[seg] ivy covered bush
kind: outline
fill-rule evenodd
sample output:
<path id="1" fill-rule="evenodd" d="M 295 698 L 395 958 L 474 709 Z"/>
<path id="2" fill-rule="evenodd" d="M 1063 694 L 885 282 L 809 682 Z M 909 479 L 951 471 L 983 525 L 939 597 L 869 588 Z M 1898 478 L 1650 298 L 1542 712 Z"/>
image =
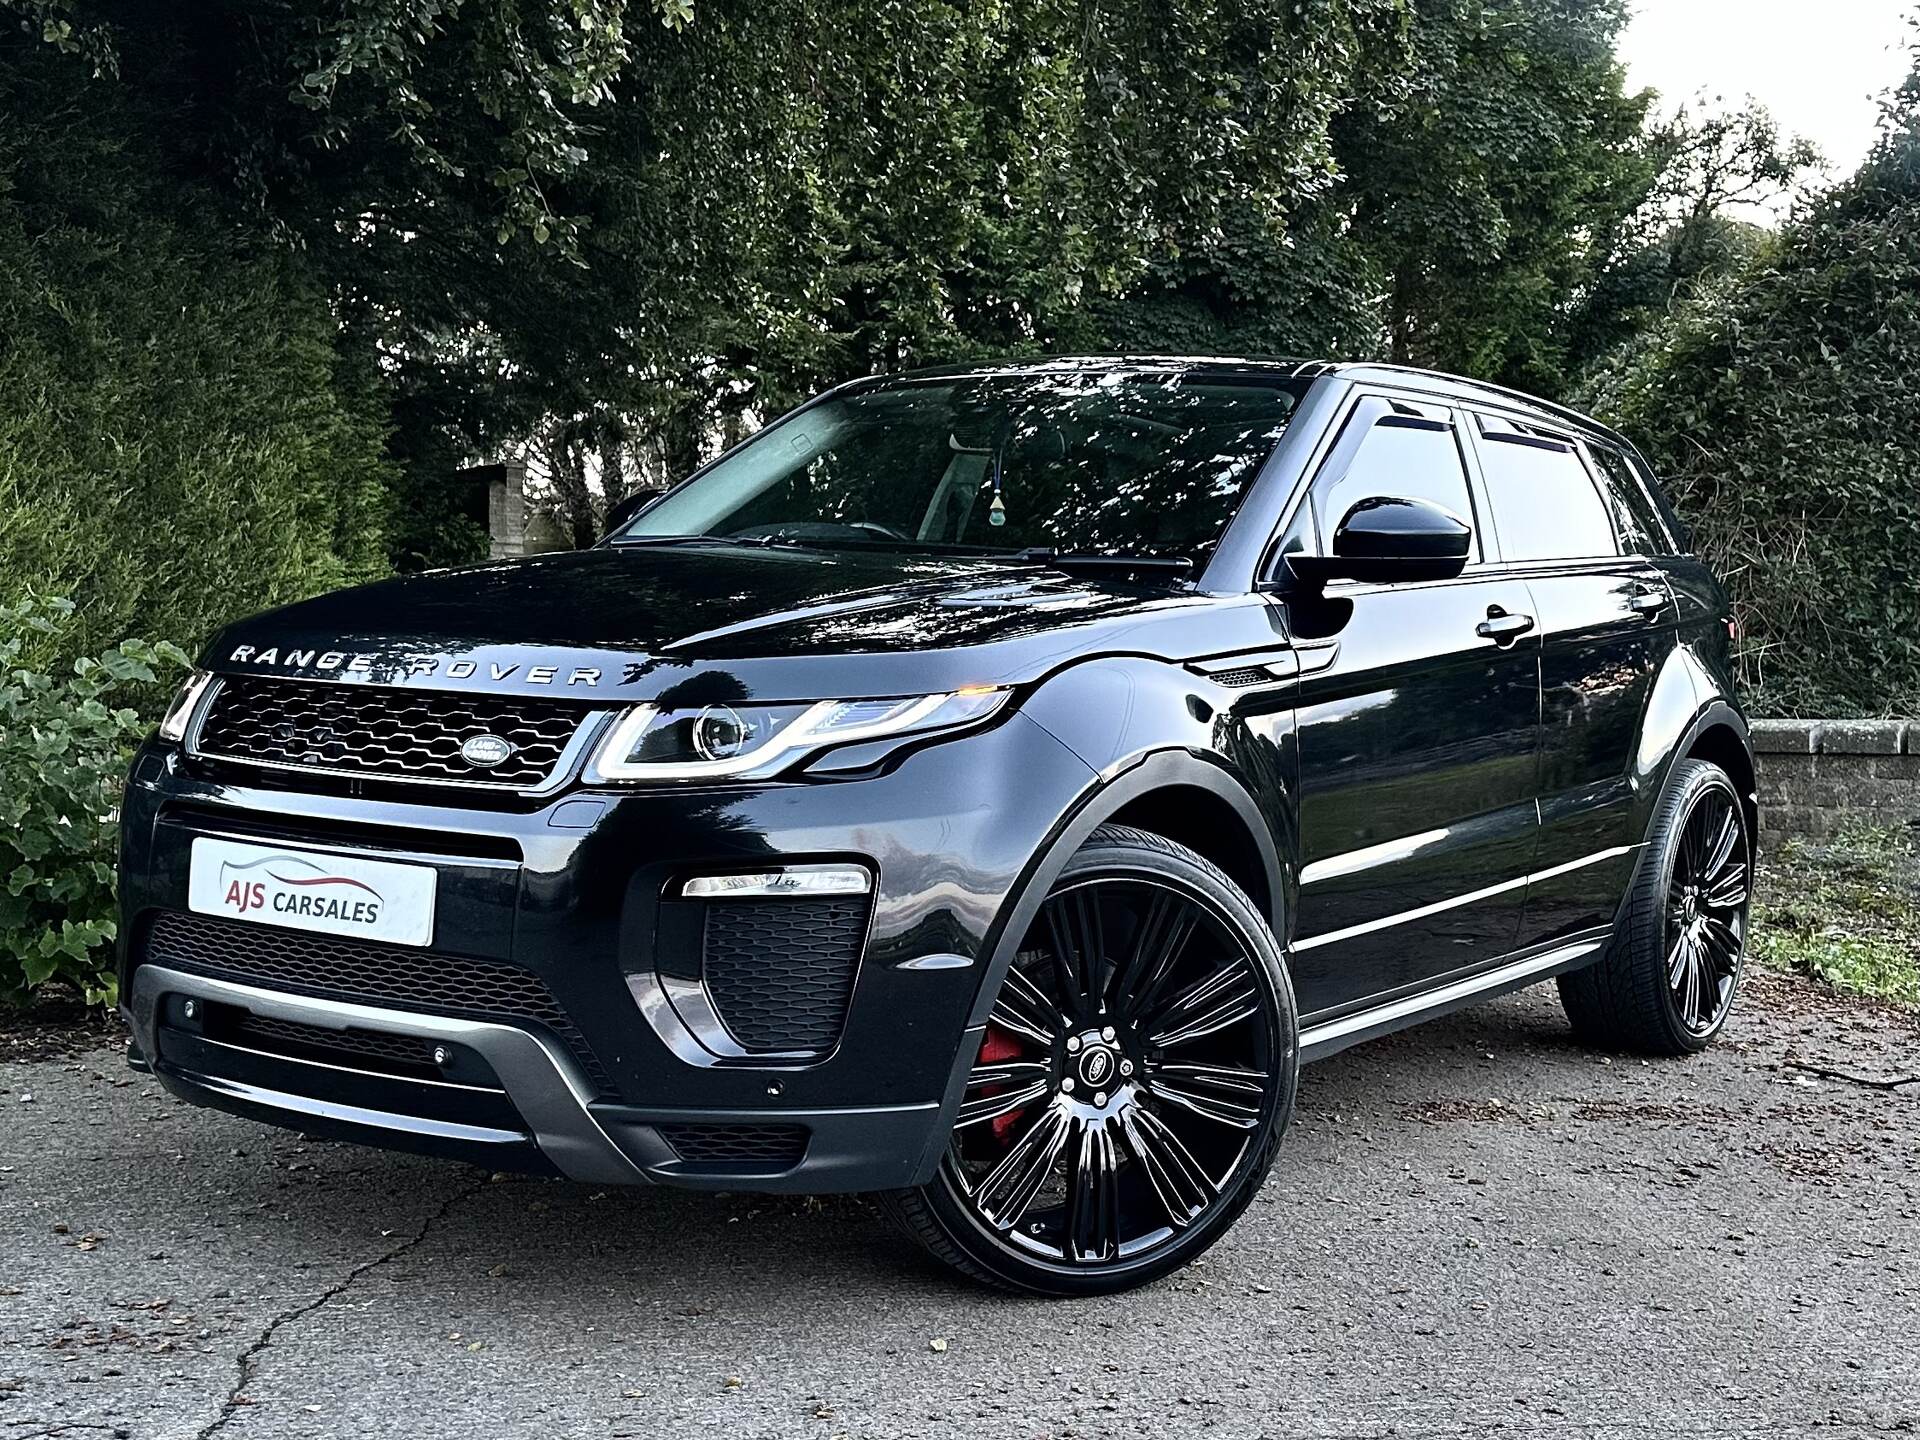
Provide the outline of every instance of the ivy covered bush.
<path id="1" fill-rule="evenodd" d="M 187 662 L 176 645 L 131 640 L 44 671 L 22 661 L 31 653 L 59 653 L 74 622 L 73 604 L 63 600 L 0 604 L 0 1003 L 19 1005 L 49 981 L 66 981 L 96 1005 L 116 1001 L 111 946 L 116 934 L 116 857 L 120 790 L 130 752 L 153 722 L 124 701 L 154 698 Z"/>
<path id="2" fill-rule="evenodd" d="M 1755 710 L 1772 715 L 1920 715 L 1920 74 L 1919 70 L 1889 105 L 1885 133 L 1863 168 L 1795 217 L 1740 280 L 1695 302 L 1596 389 L 1593 407 L 1645 446 L 1705 554 L 1728 583 L 1741 621 L 1741 675 Z"/>

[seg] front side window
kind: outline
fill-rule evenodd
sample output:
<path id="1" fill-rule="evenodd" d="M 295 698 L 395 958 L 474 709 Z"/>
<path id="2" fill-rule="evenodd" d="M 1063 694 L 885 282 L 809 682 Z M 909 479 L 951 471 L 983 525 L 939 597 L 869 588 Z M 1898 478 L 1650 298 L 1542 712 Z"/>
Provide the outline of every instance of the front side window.
<path id="1" fill-rule="evenodd" d="M 907 550 L 1013 552 L 1029 549 L 1196 558 L 1213 545 L 1287 424 L 1306 382 L 1117 370 L 1102 372 L 985 374 L 949 379 L 885 382 L 830 398 L 770 428 L 693 481 L 668 494 L 613 537 L 614 543 L 692 536 L 827 546 L 875 546 Z"/>
<path id="2" fill-rule="evenodd" d="M 1608 511 L 1574 444 L 1547 433 L 1492 417 L 1479 417 L 1479 457 L 1505 560 L 1520 561 L 1600 557 L 1620 553 Z"/>
<path id="3" fill-rule="evenodd" d="M 1347 452 L 1351 439 L 1345 435 L 1312 489 L 1312 501 L 1323 545 L 1330 547 L 1339 523 L 1355 503 L 1374 497 L 1431 501 L 1475 529 L 1471 560 L 1480 558 L 1478 532 L 1459 445 L 1447 411 L 1398 402 L 1367 402 L 1348 424 L 1367 427 L 1357 433 L 1358 447 Z"/>

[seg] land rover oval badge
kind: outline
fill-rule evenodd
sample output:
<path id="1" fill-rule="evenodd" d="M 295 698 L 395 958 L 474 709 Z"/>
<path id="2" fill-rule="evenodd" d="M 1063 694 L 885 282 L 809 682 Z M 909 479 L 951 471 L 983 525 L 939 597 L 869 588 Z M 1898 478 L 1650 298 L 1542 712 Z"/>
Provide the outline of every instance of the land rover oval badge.
<path id="1" fill-rule="evenodd" d="M 461 756 L 471 765 L 477 768 L 488 769 L 503 763 L 514 753 L 515 747 L 504 738 L 491 734 L 481 734 L 467 739 L 461 746 Z"/>

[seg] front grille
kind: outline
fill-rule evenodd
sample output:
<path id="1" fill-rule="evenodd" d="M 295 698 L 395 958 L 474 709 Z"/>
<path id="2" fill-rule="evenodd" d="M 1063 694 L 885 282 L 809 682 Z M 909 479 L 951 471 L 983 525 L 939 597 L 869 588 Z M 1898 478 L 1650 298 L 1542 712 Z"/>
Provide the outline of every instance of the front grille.
<path id="1" fill-rule="evenodd" d="M 763 1051 L 824 1051 L 837 1043 L 844 1024 L 866 924 L 867 900 L 861 897 L 823 900 L 720 901 L 707 907 L 703 951 L 703 980 L 716 1013 L 743 1049 Z"/>
<path id="2" fill-rule="evenodd" d="M 566 1044 L 601 1093 L 612 1094 L 612 1087 L 596 1056 L 543 982 L 530 972 L 509 964 L 406 947 L 290 931 L 257 924 L 183 912 L 162 912 L 155 916 L 137 948 L 135 964 L 149 962 L 210 977 L 316 997 L 506 1023 L 535 1022 Z"/>
<path id="3" fill-rule="evenodd" d="M 316 771 L 437 782 L 453 781 L 504 788 L 535 788 L 551 775 L 588 712 L 568 704 L 510 696 L 468 695 L 341 683 L 314 683 L 249 676 L 228 676 L 219 681 L 194 740 L 196 753 L 220 759 L 308 768 Z M 464 742 L 482 735 L 495 735 L 515 747 L 506 760 L 490 768 L 475 767 L 461 756 Z"/>
<path id="4" fill-rule="evenodd" d="M 787 1167 L 797 1164 L 803 1158 L 809 1137 L 806 1128 L 794 1125 L 665 1124 L 656 1129 L 683 1161 L 696 1164 L 746 1164 Z"/>

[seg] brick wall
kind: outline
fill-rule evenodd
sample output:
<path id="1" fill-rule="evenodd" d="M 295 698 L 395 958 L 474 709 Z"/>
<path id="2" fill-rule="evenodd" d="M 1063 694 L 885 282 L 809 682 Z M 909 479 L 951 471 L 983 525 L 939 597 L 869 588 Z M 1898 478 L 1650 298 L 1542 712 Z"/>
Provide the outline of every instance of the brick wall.
<path id="1" fill-rule="evenodd" d="M 1763 829 L 1776 836 L 1787 834 L 1825 835 L 1852 821 L 1883 825 L 1920 824 L 1920 722 L 1888 721 L 1765 720 L 1752 722 L 1751 737 L 1756 756 Z"/>

